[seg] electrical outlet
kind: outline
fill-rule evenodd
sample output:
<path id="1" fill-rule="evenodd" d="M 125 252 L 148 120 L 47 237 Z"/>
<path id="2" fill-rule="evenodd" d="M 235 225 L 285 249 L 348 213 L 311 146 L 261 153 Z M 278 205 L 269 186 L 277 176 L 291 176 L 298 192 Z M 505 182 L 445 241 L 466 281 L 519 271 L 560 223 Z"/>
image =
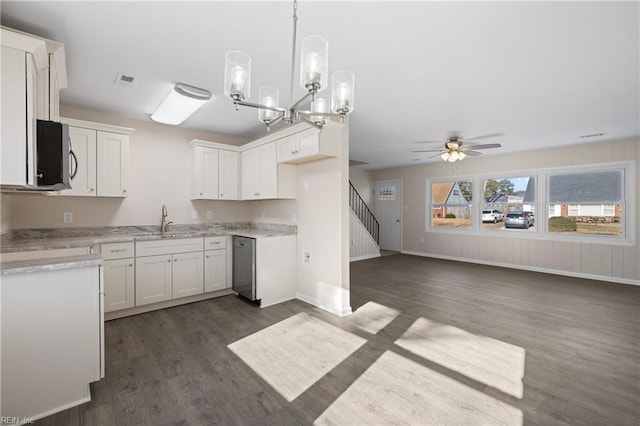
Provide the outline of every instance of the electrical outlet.
<path id="1" fill-rule="evenodd" d="M 63 215 L 63 222 L 66 223 L 72 223 L 73 221 L 73 213 L 71 212 L 64 212 Z"/>
<path id="2" fill-rule="evenodd" d="M 198 214 L 197 210 L 192 210 L 192 214 L 191 215 L 192 219 L 198 219 Z"/>
<path id="3" fill-rule="evenodd" d="M 305 250 L 303 252 L 303 263 L 308 264 L 310 264 L 311 263 L 310 258 L 311 255 L 310 252 L 311 251 Z"/>
<path id="4" fill-rule="evenodd" d="M 207 210 L 206 215 L 207 220 L 212 220 L 213 218 L 213 213 L 212 211 L 208 211 Z"/>

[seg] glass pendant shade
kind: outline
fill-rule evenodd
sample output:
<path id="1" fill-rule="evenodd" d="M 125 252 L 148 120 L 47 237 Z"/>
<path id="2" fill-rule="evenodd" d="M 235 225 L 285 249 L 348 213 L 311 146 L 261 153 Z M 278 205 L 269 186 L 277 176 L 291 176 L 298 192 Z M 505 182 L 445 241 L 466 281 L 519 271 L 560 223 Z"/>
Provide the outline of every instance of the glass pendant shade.
<path id="1" fill-rule="evenodd" d="M 458 152 L 458 159 L 459 161 L 463 160 L 466 156 L 467 155 L 463 152 L 462 151 Z"/>
<path id="2" fill-rule="evenodd" d="M 332 78 L 332 89 L 331 110 L 335 113 L 343 115 L 349 114 L 353 111 L 354 99 L 354 88 L 355 74 L 349 71 L 337 71 Z"/>
<path id="3" fill-rule="evenodd" d="M 443 161 L 448 161 L 449 157 L 449 152 L 445 152 L 440 156 Z"/>
<path id="4" fill-rule="evenodd" d="M 239 51 L 230 51 L 225 54 L 225 69 L 224 92 L 225 96 L 229 97 L 235 100 L 250 99 L 251 64 L 251 58 L 246 53 Z"/>
<path id="5" fill-rule="evenodd" d="M 278 107 L 279 103 L 279 91 L 276 87 L 270 86 L 263 86 L 259 88 L 259 103 L 266 106 Z M 270 122 L 277 118 L 279 113 L 276 111 L 262 109 L 258 109 L 258 117 L 261 122 L 269 123 Z"/>
<path id="6" fill-rule="evenodd" d="M 300 75 L 300 84 L 302 88 L 311 91 L 316 92 L 324 90 L 327 86 L 328 66 L 328 42 L 324 38 L 317 36 L 308 36 L 303 39 L 301 43 L 302 47 Z"/>
<path id="7" fill-rule="evenodd" d="M 311 109 L 311 113 L 310 120 L 319 123 L 324 121 L 324 115 L 330 112 L 329 108 L 329 104 L 326 98 L 320 97 L 316 97 L 314 101 L 310 103 Z"/>

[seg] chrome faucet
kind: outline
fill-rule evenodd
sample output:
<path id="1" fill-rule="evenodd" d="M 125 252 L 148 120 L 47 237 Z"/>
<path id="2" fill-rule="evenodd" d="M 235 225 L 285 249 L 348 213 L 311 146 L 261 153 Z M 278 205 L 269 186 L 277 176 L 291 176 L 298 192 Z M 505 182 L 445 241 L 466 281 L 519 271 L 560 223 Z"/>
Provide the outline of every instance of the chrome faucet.
<path id="1" fill-rule="evenodd" d="M 165 204 L 163 204 L 162 207 L 162 212 L 161 229 L 161 233 L 163 234 L 167 231 L 168 225 L 172 224 L 173 222 L 172 221 L 168 221 L 166 220 L 167 216 L 167 209 Z"/>

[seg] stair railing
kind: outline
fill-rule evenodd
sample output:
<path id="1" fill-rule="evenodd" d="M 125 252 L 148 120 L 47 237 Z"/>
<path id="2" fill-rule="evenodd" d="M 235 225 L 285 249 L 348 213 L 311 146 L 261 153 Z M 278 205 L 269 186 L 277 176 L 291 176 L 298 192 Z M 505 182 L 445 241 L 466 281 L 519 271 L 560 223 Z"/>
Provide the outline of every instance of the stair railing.
<path id="1" fill-rule="evenodd" d="M 350 185 L 349 206 L 361 222 L 378 245 L 379 245 L 379 223 L 356 189 L 350 181 Z"/>

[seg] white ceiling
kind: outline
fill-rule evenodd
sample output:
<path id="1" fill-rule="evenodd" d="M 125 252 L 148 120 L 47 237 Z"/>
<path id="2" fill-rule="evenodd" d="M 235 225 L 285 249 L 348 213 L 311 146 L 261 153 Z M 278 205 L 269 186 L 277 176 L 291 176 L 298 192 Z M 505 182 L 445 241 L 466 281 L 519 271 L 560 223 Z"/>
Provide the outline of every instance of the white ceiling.
<path id="1" fill-rule="evenodd" d="M 636 136 L 640 135 L 639 40 L 640 2 L 326 2 L 299 0 L 298 40 L 312 33 L 329 39 L 330 72 L 344 68 L 356 72 L 355 110 L 350 117 L 350 158 L 370 163 L 365 168 L 375 169 L 440 159 L 410 152 L 415 149 L 440 148 L 440 145 L 412 144 L 419 140 L 443 140 L 454 132 L 466 138 L 499 133 L 503 136 L 483 139 L 477 143 L 501 143 L 503 148 L 483 151 L 488 155 Z M 279 86 L 282 105 L 288 100 L 292 2 L 15 2 L 2 0 L 1 24 L 65 43 L 70 87 L 61 92 L 61 102 L 145 120 L 177 81 L 211 90 L 215 99 L 189 118 L 182 126 L 253 139 L 267 133 L 253 108 L 236 110 L 222 94 L 225 51 L 242 49 L 252 56 L 252 101 L 261 85 Z M 129 88 L 113 85 L 117 71 L 136 77 L 134 86 Z M 296 67 L 296 99 L 305 92 L 299 87 Z M 606 135 L 587 139 L 579 136 L 596 133 Z"/>

